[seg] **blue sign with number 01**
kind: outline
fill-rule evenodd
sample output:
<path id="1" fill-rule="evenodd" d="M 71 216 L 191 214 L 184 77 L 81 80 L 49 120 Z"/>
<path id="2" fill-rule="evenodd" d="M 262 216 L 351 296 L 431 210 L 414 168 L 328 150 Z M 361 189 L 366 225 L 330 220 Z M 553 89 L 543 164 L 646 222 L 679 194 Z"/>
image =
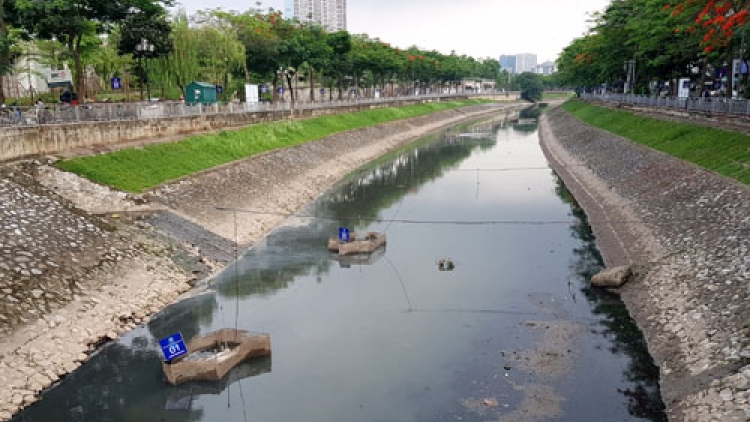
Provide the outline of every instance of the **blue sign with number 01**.
<path id="1" fill-rule="evenodd" d="M 112 78 L 111 79 L 111 88 L 114 90 L 118 90 L 122 89 L 122 83 L 120 78 L 116 77 Z"/>
<path id="2" fill-rule="evenodd" d="M 339 230 L 339 240 L 343 242 L 348 242 L 350 239 L 350 231 L 348 228 L 344 227 L 340 227 Z"/>
<path id="3" fill-rule="evenodd" d="M 159 341 L 164 356 L 166 361 L 170 361 L 175 359 L 188 353 L 187 348 L 183 339 L 181 333 L 177 333 Z"/>

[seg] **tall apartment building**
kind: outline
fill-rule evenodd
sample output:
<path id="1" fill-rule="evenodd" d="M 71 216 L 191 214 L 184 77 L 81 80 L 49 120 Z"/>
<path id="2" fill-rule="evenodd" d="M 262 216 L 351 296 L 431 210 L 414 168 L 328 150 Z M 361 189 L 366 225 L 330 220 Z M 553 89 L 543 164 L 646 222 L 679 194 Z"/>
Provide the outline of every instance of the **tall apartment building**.
<path id="1" fill-rule="evenodd" d="M 545 75 L 545 76 L 550 75 L 556 72 L 557 68 L 555 62 L 549 61 L 547 61 L 537 65 L 536 69 L 536 73 L 538 74 Z"/>
<path id="2" fill-rule="evenodd" d="M 516 55 L 501 55 L 499 61 L 501 70 L 504 70 L 511 74 L 516 73 Z"/>
<path id="3" fill-rule="evenodd" d="M 534 54 L 522 53 L 524 54 L 516 54 L 516 73 L 520 73 L 529 72 L 535 73 L 537 64 L 537 56 Z"/>
<path id="4" fill-rule="evenodd" d="M 285 14 L 287 18 L 296 18 L 303 22 L 311 22 L 322 26 L 329 31 L 333 31 L 346 30 L 347 24 L 347 19 L 346 0 L 285 0 Z"/>

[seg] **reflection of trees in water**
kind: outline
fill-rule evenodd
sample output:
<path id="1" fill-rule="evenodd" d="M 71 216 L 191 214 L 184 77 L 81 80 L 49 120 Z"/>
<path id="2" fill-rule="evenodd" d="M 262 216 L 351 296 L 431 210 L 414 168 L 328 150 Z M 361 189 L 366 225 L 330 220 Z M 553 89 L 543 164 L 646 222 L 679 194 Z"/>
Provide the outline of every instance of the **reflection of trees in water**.
<path id="1" fill-rule="evenodd" d="M 300 213 L 326 217 L 303 221 L 307 225 L 294 227 L 280 227 L 239 261 L 237 268 L 230 266 L 216 279 L 220 294 L 230 297 L 271 294 L 276 291 L 287 288 L 294 279 L 303 275 L 321 275 L 327 273 L 333 263 L 326 248 L 327 239 L 337 235 L 339 226 L 344 225 L 362 233 L 377 218 L 393 218 L 393 216 L 380 216 L 381 211 L 395 205 L 408 193 L 442 176 L 447 169 L 454 168 L 469 156 L 475 149 L 491 147 L 495 143 L 494 139 L 469 139 L 457 141 L 450 137 L 450 133 L 467 129 L 472 125 L 462 125 L 442 134 L 430 136 L 417 148 L 404 151 L 386 161 L 379 161 L 340 184 L 333 193 L 322 198 Z M 496 131 L 501 129 L 500 123 L 492 123 L 491 127 Z M 383 227 L 374 227 L 373 230 L 383 230 L 388 223 L 383 223 Z"/>
<path id="2" fill-rule="evenodd" d="M 206 294 L 186 299 L 169 306 L 166 310 L 156 315 L 148 322 L 147 327 L 156 340 L 168 337 L 178 331 L 182 333 L 184 339 L 188 340 L 201 333 L 200 325 L 205 324 L 210 324 L 213 319 L 218 304 L 214 294 Z"/>
<path id="3" fill-rule="evenodd" d="M 262 244 L 255 247 L 234 265 L 230 266 L 216 278 L 217 287 L 220 294 L 227 297 L 247 297 L 251 295 L 267 295 L 286 288 L 297 277 L 308 274 L 318 274 L 327 272 L 331 264 L 326 247 L 326 241 L 338 227 L 330 221 L 317 219 L 302 227 L 281 227 L 269 235 Z"/>
<path id="4" fill-rule="evenodd" d="M 153 348 L 129 348 L 113 343 L 91 359 L 89 363 L 67 377 L 61 386 L 48 392 L 42 400 L 17 416 L 15 420 L 27 422 L 38 421 L 53 421 L 58 422 L 77 421 L 98 421 L 127 422 L 139 420 L 146 421 L 197 421 L 203 419 L 203 412 L 199 409 L 172 412 L 164 409 L 168 391 L 162 377 L 161 359 L 158 355 L 159 351 Z M 135 344 L 148 344 L 149 338 L 140 338 L 135 340 Z M 137 399 L 137 404 L 130 400 Z"/>
<path id="5" fill-rule="evenodd" d="M 238 381 L 271 371 L 271 357 L 264 357 L 246 361 L 234 368 L 220 382 L 204 383 L 187 383 L 176 386 L 169 385 L 163 380 L 160 351 L 153 345 L 149 345 L 150 337 L 139 337 L 134 339 L 132 348 L 113 343 L 65 380 L 63 385 L 46 393 L 44 399 L 17 416 L 14 420 L 28 422 L 108 421 L 115 422 L 150 421 L 179 422 L 204 420 L 204 410 L 191 407 L 193 400 L 202 395 L 220 395 Z"/>
<path id="6" fill-rule="evenodd" d="M 614 354 L 621 354 L 629 357 L 628 367 L 624 378 L 634 384 L 631 388 L 619 390 L 628 400 L 628 408 L 631 415 L 653 421 L 666 421 L 665 408 L 661 398 L 659 387 L 659 371 L 648 351 L 644 336 L 631 317 L 627 309 L 618 296 L 604 289 L 591 288 L 589 281 L 591 277 L 603 268 L 603 260 L 595 244 L 595 239 L 585 213 L 559 177 L 556 177 L 556 193 L 565 202 L 571 206 L 571 214 L 576 218 L 571 227 L 572 236 L 582 241 L 582 247 L 574 249 L 575 260 L 572 264 L 572 269 L 581 283 L 581 290 L 593 308 L 592 312 L 602 317 L 599 322 L 601 326 L 600 333 L 612 341 L 610 351 Z"/>
<path id="7" fill-rule="evenodd" d="M 341 218 L 356 216 L 363 218 L 359 228 L 368 225 L 372 219 L 377 218 L 381 210 L 389 207 L 396 203 L 406 194 L 405 190 L 414 191 L 420 187 L 441 177 L 446 171 L 454 168 L 471 155 L 476 148 L 489 147 L 495 144 L 494 138 L 464 139 L 455 139 L 451 134 L 466 128 L 459 127 L 439 136 L 431 137 L 433 141 L 391 159 L 386 163 L 375 166 L 340 185 L 336 194 L 328 196 L 320 205 L 320 213 Z M 393 187 L 403 187 L 399 189 Z"/>
<path id="8" fill-rule="evenodd" d="M 532 133 L 536 131 L 537 129 L 537 124 L 514 124 L 512 127 L 513 130 L 517 132 L 526 133 Z"/>
<path id="9" fill-rule="evenodd" d="M 520 111 L 519 116 L 520 118 L 525 119 L 536 119 L 540 117 L 541 115 L 541 108 L 539 107 L 530 107 Z"/>

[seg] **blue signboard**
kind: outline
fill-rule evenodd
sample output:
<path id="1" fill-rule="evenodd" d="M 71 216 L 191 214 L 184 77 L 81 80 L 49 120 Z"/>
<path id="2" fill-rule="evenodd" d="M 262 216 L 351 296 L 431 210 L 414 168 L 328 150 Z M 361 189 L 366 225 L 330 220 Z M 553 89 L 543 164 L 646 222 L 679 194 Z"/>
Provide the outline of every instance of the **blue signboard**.
<path id="1" fill-rule="evenodd" d="M 283 94 L 284 93 L 284 89 L 283 87 L 279 87 L 278 90 L 279 94 Z"/>
<path id="2" fill-rule="evenodd" d="M 264 94 L 268 93 L 268 86 L 266 85 L 262 85 L 261 89 L 261 93 Z"/>
<path id="3" fill-rule="evenodd" d="M 342 242 L 348 242 L 350 239 L 350 231 L 348 228 L 344 227 L 340 227 L 339 230 L 339 240 Z"/>
<path id="4" fill-rule="evenodd" d="M 223 92 L 223 86 L 219 85 L 216 85 L 216 90 L 217 94 L 222 94 Z"/>
<path id="5" fill-rule="evenodd" d="M 180 332 L 159 341 L 162 351 L 166 361 L 168 362 L 173 360 L 188 353 L 187 348 Z"/>
<path id="6" fill-rule="evenodd" d="M 111 77 L 111 88 L 114 90 L 118 90 L 122 89 L 122 85 L 121 78 L 117 77 L 113 77 L 112 79 Z"/>

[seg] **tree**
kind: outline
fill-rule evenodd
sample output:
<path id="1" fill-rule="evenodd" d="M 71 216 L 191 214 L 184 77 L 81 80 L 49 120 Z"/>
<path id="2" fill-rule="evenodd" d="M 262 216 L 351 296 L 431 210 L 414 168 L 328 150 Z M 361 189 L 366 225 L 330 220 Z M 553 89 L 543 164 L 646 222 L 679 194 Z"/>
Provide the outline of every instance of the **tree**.
<path id="1" fill-rule="evenodd" d="M 122 22 L 130 15 L 139 14 L 150 17 L 159 16 L 165 13 L 164 7 L 172 4 L 172 0 L 112 0 L 102 1 L 80 0 L 15 0 L 21 22 L 26 30 L 38 38 L 51 40 L 56 39 L 63 43 L 69 51 L 74 62 L 76 87 L 80 98 L 85 97 L 84 68 L 82 61 L 83 40 L 87 36 L 105 33 L 115 24 Z"/>
<path id="2" fill-rule="evenodd" d="M 528 72 L 524 72 L 517 76 L 516 80 L 521 89 L 521 98 L 525 100 L 535 102 L 541 100 L 544 89 L 541 76 L 540 75 Z"/>
<path id="3" fill-rule="evenodd" d="M 697 32 L 702 34 L 700 45 L 707 56 L 714 52 L 723 51 L 724 58 L 730 69 L 727 74 L 727 95 L 732 97 L 733 83 L 733 73 L 731 69 L 735 57 L 734 48 L 734 36 L 744 29 L 750 18 L 750 0 L 682 0 L 678 2 L 670 2 L 663 6 L 663 10 L 670 12 L 671 16 L 687 15 L 690 20 L 694 19 L 694 24 L 688 26 L 684 29 L 690 33 Z"/>
<path id="4" fill-rule="evenodd" d="M 322 70 L 327 73 L 332 83 L 328 86 L 331 87 L 335 84 L 339 90 L 339 99 L 341 99 L 343 87 L 344 78 L 351 68 L 351 63 L 349 57 L 352 47 L 352 40 L 350 34 L 345 31 L 339 31 L 330 33 L 326 36 L 326 42 L 331 50 L 330 58 L 325 64 Z"/>
<path id="5" fill-rule="evenodd" d="M 637 72 L 633 84 L 637 83 L 644 88 L 649 82 L 680 78 L 699 63 L 697 44 L 698 40 L 694 29 L 689 29 L 690 20 L 680 13 L 664 13 L 664 2 L 657 0 L 613 0 L 604 11 L 595 15 L 593 20 L 594 26 L 585 36 L 575 40 L 566 48 L 558 59 L 559 82 L 571 86 L 596 86 L 603 84 L 620 87 L 626 77 L 628 64 L 635 63 Z"/>
<path id="6" fill-rule="evenodd" d="M 246 80 L 250 81 L 252 77 L 261 80 L 272 77 L 273 81 L 274 94 L 276 90 L 278 74 L 277 70 L 281 67 L 281 52 L 282 38 L 277 30 L 277 26 L 281 24 L 281 18 L 276 14 L 263 15 L 259 10 L 250 10 L 239 15 L 228 12 L 214 12 L 215 17 L 225 20 L 235 33 L 237 38 L 245 49 L 245 60 Z"/>
<path id="7" fill-rule="evenodd" d="M 17 17 L 13 1 L 0 0 L 0 103 L 5 104 L 5 99 L 3 81 L 3 76 L 11 72 L 15 61 L 18 55 L 17 46 L 20 39 L 20 35 L 18 31 L 11 27 Z"/>

